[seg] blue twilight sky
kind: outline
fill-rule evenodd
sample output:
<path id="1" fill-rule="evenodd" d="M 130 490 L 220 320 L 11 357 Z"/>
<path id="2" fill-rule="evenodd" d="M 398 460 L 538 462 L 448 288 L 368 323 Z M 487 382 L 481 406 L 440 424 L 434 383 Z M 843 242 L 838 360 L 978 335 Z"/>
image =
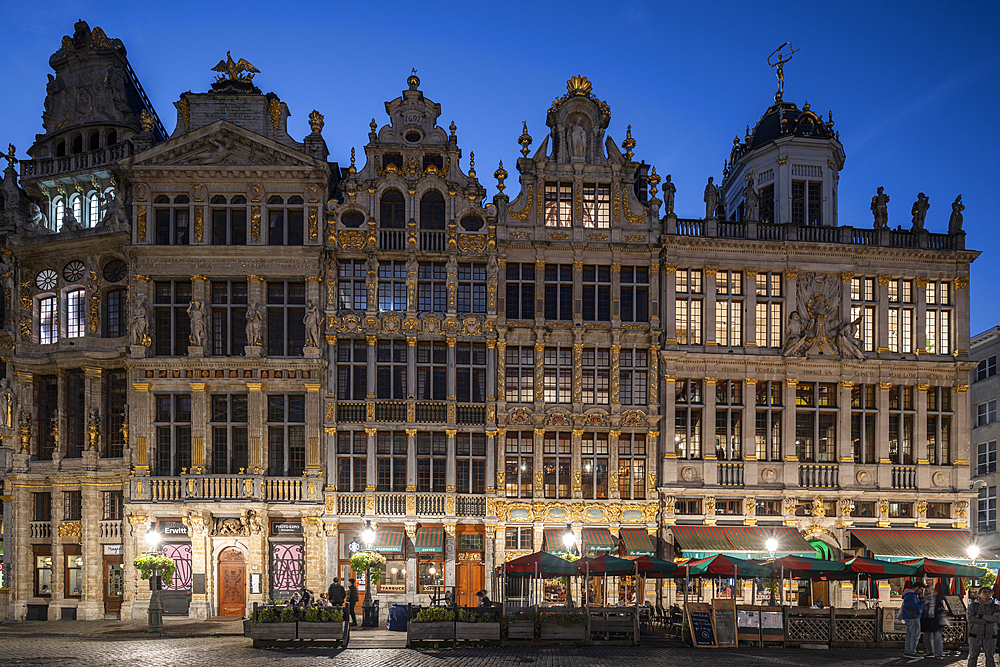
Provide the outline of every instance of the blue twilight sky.
<path id="1" fill-rule="evenodd" d="M 671 174 L 677 187 L 676 210 L 681 217 L 703 216 L 702 190 L 709 174 L 719 179 L 734 136 L 755 122 L 772 101 L 777 81 L 765 58 L 785 40 L 800 50 L 785 68 L 785 98 L 825 115 L 831 108 L 848 158 L 840 180 L 840 223 L 846 225 L 871 226 L 870 199 L 880 184 L 891 197 L 889 225 L 910 227 L 909 209 L 920 190 L 929 196 L 928 230 L 946 232 L 951 201 L 963 193 L 968 247 L 984 251 L 972 269 L 973 334 L 1000 323 L 993 291 L 1000 282 L 997 260 L 998 221 L 985 211 L 1000 176 L 998 155 L 1000 92 L 1000 2 L 684 2 L 536 2 L 532 3 L 336 2 L 145 3 L 83 0 L 36 3 L 5 0 L 0 9 L 4 35 L 0 82 L 7 98 L 0 108 L 0 145 L 15 143 L 21 158 L 40 128 L 49 58 L 80 17 L 126 44 L 130 62 L 169 133 L 177 123 L 173 103 L 183 91 L 206 92 L 214 78 L 210 69 L 230 50 L 261 70 L 254 80 L 264 92 L 275 91 L 290 109 L 289 134 L 300 139 L 309 132 L 307 116 L 314 107 L 325 115 L 330 158 L 346 165 L 351 147 L 365 145 L 370 118 L 385 124 L 384 102 L 399 96 L 411 68 L 417 68 L 424 94 L 442 105 L 441 126 L 456 122 L 464 169 L 473 150 L 480 179 L 492 197 L 496 190 L 491 174 L 501 158 L 510 174 L 507 193 L 516 196 L 517 139 L 524 118 L 537 147 L 545 132 L 545 112 L 573 74 L 590 78 L 595 95 L 612 106 L 609 134 L 619 145 L 631 123 L 638 158 L 656 166 L 661 175 Z"/>

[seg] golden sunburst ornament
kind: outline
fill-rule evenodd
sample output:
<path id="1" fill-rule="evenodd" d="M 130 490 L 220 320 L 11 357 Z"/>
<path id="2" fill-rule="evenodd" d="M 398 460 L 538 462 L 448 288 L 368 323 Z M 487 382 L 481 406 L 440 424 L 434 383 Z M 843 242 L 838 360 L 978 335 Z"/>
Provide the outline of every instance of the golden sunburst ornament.
<path id="1" fill-rule="evenodd" d="M 572 95 L 590 95 L 592 88 L 591 82 L 585 77 L 580 75 L 575 75 L 567 83 L 568 92 Z"/>

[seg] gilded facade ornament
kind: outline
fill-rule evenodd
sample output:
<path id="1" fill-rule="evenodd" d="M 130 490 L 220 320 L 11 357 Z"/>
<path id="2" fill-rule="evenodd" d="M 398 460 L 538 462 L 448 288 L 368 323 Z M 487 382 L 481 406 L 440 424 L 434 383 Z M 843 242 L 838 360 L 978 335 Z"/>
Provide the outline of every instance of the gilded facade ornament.
<path id="1" fill-rule="evenodd" d="M 251 206 L 251 237 L 253 242 L 257 244 L 260 240 L 261 228 L 261 206 Z"/>
<path id="2" fill-rule="evenodd" d="M 310 242 L 316 243 L 318 237 L 318 209 L 315 207 L 309 207 L 308 220 L 308 233 Z"/>
<path id="3" fill-rule="evenodd" d="M 324 116 L 314 109 L 309 115 L 309 124 L 312 133 L 321 133 L 324 126 Z"/>
<path id="4" fill-rule="evenodd" d="M 145 241 L 146 237 L 147 215 L 147 204 L 139 204 L 137 207 L 137 236 L 140 241 Z"/>
<path id="5" fill-rule="evenodd" d="M 81 521 L 61 521 L 58 527 L 58 537 L 81 537 L 82 533 Z"/>
<path id="6" fill-rule="evenodd" d="M 277 139 L 279 127 L 280 127 L 281 113 L 282 112 L 280 99 L 275 98 L 270 100 L 269 107 L 269 113 L 272 125 L 274 138 Z"/>
<path id="7" fill-rule="evenodd" d="M 508 174 L 504 167 L 501 159 L 498 169 L 494 173 L 494 178 L 498 180 L 497 187 L 498 191 L 502 194 L 505 188 L 504 180 L 508 178 Z"/>
<path id="8" fill-rule="evenodd" d="M 523 158 L 528 156 L 529 148 L 532 142 L 532 137 L 528 133 L 526 126 L 526 121 L 523 121 L 522 135 L 517 140 L 521 147 L 520 151 Z"/>
<path id="9" fill-rule="evenodd" d="M 190 104 L 186 97 L 182 96 L 174 105 L 178 112 L 184 127 L 185 133 L 190 132 Z"/>
<path id="10" fill-rule="evenodd" d="M 954 279 L 955 289 L 963 289 L 967 288 L 969 281 L 968 277 L 959 277 Z"/>
<path id="11" fill-rule="evenodd" d="M 233 61 L 230 51 L 227 51 L 227 56 L 226 60 L 222 60 L 210 71 L 220 72 L 221 74 L 215 78 L 217 82 L 227 81 L 235 81 L 252 82 L 254 75 L 260 71 L 242 57 L 237 61 Z"/>
<path id="12" fill-rule="evenodd" d="M 204 223 L 204 206 L 195 206 L 194 209 L 195 218 L 194 223 L 194 235 L 196 243 L 203 243 Z"/>
<path id="13" fill-rule="evenodd" d="M 626 139 L 621 143 L 622 147 L 625 151 L 626 160 L 631 161 L 634 154 L 633 150 L 636 145 L 636 141 L 632 137 L 630 123 L 627 127 Z"/>
<path id="14" fill-rule="evenodd" d="M 140 121 L 143 132 L 152 132 L 156 124 L 156 118 L 149 110 L 143 109 L 140 113 Z"/>
<path id="15" fill-rule="evenodd" d="M 101 297 L 101 281 L 96 271 L 90 270 L 90 297 L 89 322 L 89 327 L 92 333 L 97 334 L 100 329 Z"/>

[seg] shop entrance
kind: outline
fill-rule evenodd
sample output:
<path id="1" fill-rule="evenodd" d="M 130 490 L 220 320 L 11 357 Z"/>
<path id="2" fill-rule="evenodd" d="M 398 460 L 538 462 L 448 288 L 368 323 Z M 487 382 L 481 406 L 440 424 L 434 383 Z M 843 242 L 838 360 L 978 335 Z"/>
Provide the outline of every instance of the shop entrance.
<path id="1" fill-rule="evenodd" d="M 219 615 L 241 617 L 245 615 L 246 607 L 246 570 L 244 554 L 236 547 L 227 547 L 219 554 Z"/>
<path id="2" fill-rule="evenodd" d="M 460 606 L 473 607 L 478 606 L 478 599 L 475 594 L 484 588 L 484 568 L 482 562 L 457 562 L 456 582 L 457 586 L 456 601 Z"/>
<path id="3" fill-rule="evenodd" d="M 122 555 L 105 555 L 103 559 L 104 567 L 104 614 L 120 614 L 123 597 L 124 577 Z"/>

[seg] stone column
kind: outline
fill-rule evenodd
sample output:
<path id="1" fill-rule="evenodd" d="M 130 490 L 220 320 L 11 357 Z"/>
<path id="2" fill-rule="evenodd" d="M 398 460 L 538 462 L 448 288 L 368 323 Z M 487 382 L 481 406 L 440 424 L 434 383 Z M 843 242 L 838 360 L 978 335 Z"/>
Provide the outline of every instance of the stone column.
<path id="1" fill-rule="evenodd" d="M 716 274 L 719 267 L 711 266 L 705 266 L 703 270 L 704 274 L 704 289 L 705 291 L 703 320 L 704 332 L 704 341 L 705 347 L 715 346 L 719 345 L 716 339 Z"/>
<path id="2" fill-rule="evenodd" d="M 205 593 L 193 593 L 189 609 L 189 618 L 200 619 L 205 619 L 215 615 L 218 611 L 218 605 L 219 601 L 214 593 L 217 589 L 211 539 L 209 535 L 213 520 L 208 510 L 190 512 L 181 518 L 187 528 L 192 550 L 192 574 L 201 574 L 205 576 Z M 248 565 L 255 561 L 248 559 Z"/>
<path id="3" fill-rule="evenodd" d="M 756 485 L 758 479 L 757 475 L 756 424 L 756 392 L 757 378 L 744 378 L 744 407 L 742 415 L 742 437 L 744 468 L 744 484 L 749 485 Z"/>
<path id="4" fill-rule="evenodd" d="M 852 427 L 851 422 L 852 392 L 855 382 L 846 380 L 839 383 L 838 396 L 839 413 L 838 418 L 838 433 L 836 455 L 836 459 L 841 464 L 853 464 L 854 460 L 852 449 Z"/>
<path id="5" fill-rule="evenodd" d="M 954 288 L 953 297 L 955 305 L 953 324 L 955 341 L 954 350 L 957 357 L 963 357 L 968 356 L 971 344 L 970 317 L 970 291 L 968 287 L 969 277 L 957 277 L 954 281 Z"/>
<path id="6" fill-rule="evenodd" d="M 456 554 L 456 523 L 444 523 L 445 537 L 444 553 L 445 565 L 445 586 L 452 587 L 456 585 L 456 565 L 457 561 Z"/>
<path id="7" fill-rule="evenodd" d="M 659 270 L 660 264 L 658 260 L 654 259 L 651 263 L 649 277 L 649 317 L 651 329 L 659 329 L 661 324 L 660 311 L 660 281 Z"/>
<path id="8" fill-rule="evenodd" d="M 103 591 L 103 549 L 100 543 L 100 522 L 103 510 L 102 496 L 97 486 L 87 485 L 81 487 L 81 552 L 83 559 L 83 570 L 82 597 L 78 606 L 77 620 L 102 620 L 104 616 Z"/>
<path id="9" fill-rule="evenodd" d="M 702 428 L 703 465 L 703 479 L 706 485 L 715 485 L 718 478 L 718 469 L 715 430 L 716 394 L 717 378 L 707 376 L 704 380 L 704 407 Z M 714 295 L 714 278 L 712 291 Z"/>
<path id="10" fill-rule="evenodd" d="M 484 584 L 488 595 L 492 600 L 494 596 L 493 581 L 494 577 L 488 575 L 496 562 L 496 550 L 495 546 L 496 535 L 498 531 L 496 525 L 490 524 L 485 525 L 484 550 L 484 566 L 486 573 Z"/>
<path id="11" fill-rule="evenodd" d="M 677 482 L 677 474 L 678 462 L 676 452 L 676 406 L 674 398 L 676 375 L 664 375 L 664 400 L 662 406 L 662 417 L 661 421 L 662 427 L 661 451 L 659 455 L 662 461 L 661 484 L 672 484 Z"/>
<path id="12" fill-rule="evenodd" d="M 332 582 L 334 577 L 339 577 L 339 533 L 338 528 L 339 524 L 337 520 L 324 520 L 323 527 L 326 537 L 326 566 L 327 578 L 322 587 L 323 591 L 328 590 L 329 586 Z"/>
<path id="13" fill-rule="evenodd" d="M 620 413 L 621 406 L 620 401 L 620 331 L 615 329 L 612 333 L 613 344 L 611 346 L 610 392 L 610 405 L 612 414 L 616 414 Z"/>
<path id="14" fill-rule="evenodd" d="M 369 423 L 374 421 L 374 402 L 376 398 L 377 376 L 377 361 L 376 350 L 377 336 L 371 335 L 366 336 L 367 348 L 366 401 L 366 419 Z"/>
<path id="15" fill-rule="evenodd" d="M 572 462 L 572 499 L 583 499 L 582 486 L 582 441 L 583 429 L 573 429 L 571 440 Z"/>
<path id="16" fill-rule="evenodd" d="M 612 270 L 611 275 L 612 282 L 611 289 L 612 296 L 611 301 L 612 306 L 611 310 L 612 328 L 615 329 L 621 327 L 620 304 L 620 300 L 618 297 L 620 294 L 620 279 L 621 263 L 617 257 L 616 257 L 611 266 Z"/>
<path id="17" fill-rule="evenodd" d="M 573 266 L 572 318 L 575 326 L 582 325 L 582 276 L 583 262 L 579 259 L 574 259 Z"/>
<path id="18" fill-rule="evenodd" d="M 544 370 L 543 366 L 544 362 L 544 350 L 545 352 L 544 332 L 540 330 L 536 330 L 536 341 L 534 347 L 535 362 L 534 395 L 535 412 L 541 412 L 544 408 Z"/>
<path id="19" fill-rule="evenodd" d="M 447 358 L 448 362 L 447 383 L 448 419 L 448 423 L 455 424 L 455 418 L 457 385 L 457 378 L 456 367 L 457 363 L 456 346 L 456 338 L 452 337 L 446 338 L 447 346 Z"/>
<path id="20" fill-rule="evenodd" d="M 456 451 L 456 441 L 457 429 L 446 429 L 446 455 L 447 459 L 446 464 L 446 492 L 454 494 L 456 490 L 456 465 L 455 461 Z"/>
<path id="21" fill-rule="evenodd" d="M 494 493 L 497 489 L 494 485 L 496 477 L 497 464 L 496 447 L 496 436 L 497 432 L 494 430 L 486 430 L 486 486 L 485 491 L 488 495 Z"/>
<path id="22" fill-rule="evenodd" d="M 305 586 L 316 593 L 316 597 L 327 588 L 333 577 L 327 578 L 327 542 L 324 532 L 322 519 L 317 516 L 306 516 L 302 518 L 304 537 L 304 549 L 306 566 L 305 571 Z"/>
<path id="23" fill-rule="evenodd" d="M 540 499 L 544 497 L 543 460 L 543 444 L 545 428 L 535 428 L 533 439 L 533 473 L 534 477 L 533 482 L 533 497 Z"/>
<path id="24" fill-rule="evenodd" d="M 406 553 L 406 564 L 407 572 L 413 575 L 406 577 L 406 592 L 411 597 L 417 595 L 417 583 L 419 576 L 417 561 L 417 557 L 415 551 L 408 546 Z M 417 522 L 407 522 L 404 524 L 408 545 L 415 543 L 417 528 Z"/>
<path id="25" fill-rule="evenodd" d="M 153 412 L 154 408 L 152 398 L 149 392 L 151 385 L 147 383 L 133 383 L 134 393 L 130 402 L 129 429 L 129 435 L 135 443 L 132 459 L 136 464 L 133 474 L 135 476 L 149 476 L 151 469 L 151 460 L 150 443 L 154 442 L 152 422 L 154 418 Z M 132 446 L 129 442 L 125 446 Z"/>
<path id="26" fill-rule="evenodd" d="M 914 325 L 914 349 L 917 355 L 926 353 L 926 286 L 928 282 L 927 278 L 917 277 L 914 282 L 916 305 L 916 313 Z"/>
<path id="27" fill-rule="evenodd" d="M 264 433 L 264 397 L 262 393 L 262 382 L 246 382 L 248 392 L 249 436 L 249 468 L 246 473 L 258 475 L 265 474 L 267 469 Z"/>
<path id="28" fill-rule="evenodd" d="M 322 467 L 320 441 L 320 435 L 323 431 L 322 397 L 321 390 L 323 386 L 319 383 L 306 383 L 306 408 L 307 440 L 305 475 L 311 477 L 318 477 L 322 475 Z"/>
<path id="29" fill-rule="evenodd" d="M 192 391 L 191 419 L 192 423 L 191 443 L 192 451 L 192 467 L 188 472 L 193 475 L 204 473 L 206 467 L 211 459 L 211 454 L 208 450 L 209 432 L 207 424 L 211 416 L 208 395 L 206 391 L 206 382 L 192 382 L 188 384 Z"/>
<path id="30" fill-rule="evenodd" d="M 663 302 L 665 306 L 663 324 L 665 340 L 664 345 L 677 345 L 676 328 L 676 308 L 675 304 L 676 296 L 676 277 L 677 263 L 664 263 Z"/>
<path id="31" fill-rule="evenodd" d="M 416 443 L 417 429 L 406 429 L 407 439 L 407 492 L 411 494 L 416 491 L 416 478 L 417 474 L 416 451 Z M 407 514 L 415 514 L 415 510 L 411 513 L 408 508 Z"/>
<path id="32" fill-rule="evenodd" d="M 496 384 L 496 370 L 497 366 L 496 357 L 496 340 L 491 338 L 486 341 L 486 389 L 487 415 L 486 422 L 487 426 L 495 424 L 496 420 L 496 404 L 498 392 Z"/>
<path id="33" fill-rule="evenodd" d="M 372 427 L 366 427 L 365 431 L 367 435 L 366 464 L 367 469 L 366 484 L 366 492 L 374 492 L 376 489 L 377 478 L 376 461 L 376 441 L 377 429 Z"/>
<path id="34" fill-rule="evenodd" d="M 57 488 L 50 488 L 51 500 L 51 550 L 52 562 L 51 585 L 51 597 L 48 602 L 49 607 L 48 620 L 61 620 L 61 609 L 65 596 L 65 552 L 59 532 L 59 527 L 64 518 L 64 500 L 62 492 Z"/>
<path id="35" fill-rule="evenodd" d="M 582 352 L 583 344 L 580 342 L 574 342 L 573 347 L 573 361 L 572 394 L 572 400 L 574 404 L 574 411 L 578 412 L 582 412 Z M 578 340 L 582 339 L 582 331 L 574 334 L 574 338 Z M 616 383 L 612 379 L 612 387 Z"/>
<path id="36" fill-rule="evenodd" d="M 931 473 L 928 456 L 927 445 L 927 401 L 929 384 L 917 384 L 916 389 L 916 422 L 913 429 L 914 445 L 914 460 L 917 465 L 917 476 L 916 481 L 918 489 L 929 489 L 931 485 L 930 481 Z M 935 442 L 935 446 L 939 446 L 940 443 Z"/>
<path id="37" fill-rule="evenodd" d="M 537 257 L 535 264 L 535 281 L 536 279 L 534 319 L 536 324 L 540 326 L 544 324 L 544 283 L 545 259 L 541 257 Z M 544 250 L 540 249 L 537 252 L 541 254 Z"/>

